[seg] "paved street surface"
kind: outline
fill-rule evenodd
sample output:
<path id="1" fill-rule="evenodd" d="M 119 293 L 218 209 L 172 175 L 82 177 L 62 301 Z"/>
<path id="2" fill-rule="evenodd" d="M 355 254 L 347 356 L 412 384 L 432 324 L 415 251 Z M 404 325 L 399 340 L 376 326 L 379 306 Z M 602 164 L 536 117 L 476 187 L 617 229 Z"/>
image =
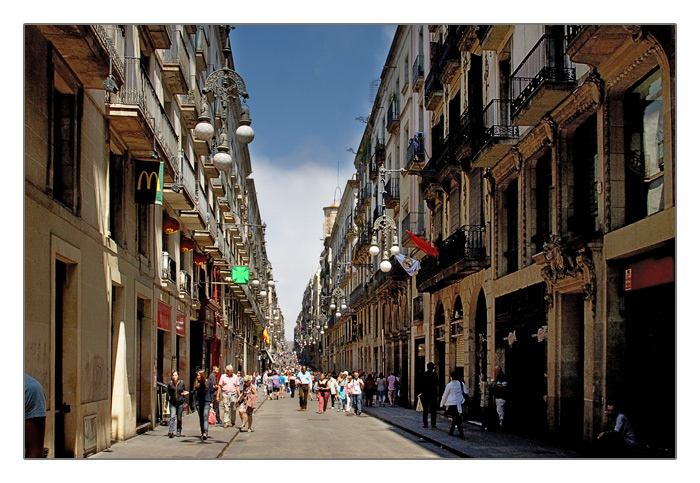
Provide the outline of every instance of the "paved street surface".
<path id="1" fill-rule="evenodd" d="M 507 433 L 484 431 L 474 424 L 465 424 L 465 439 L 448 436 L 449 420 L 440 415 L 437 429 L 422 428 L 422 414 L 413 410 L 396 407 L 366 407 L 361 416 L 329 409 L 326 413 L 318 414 L 318 401 L 310 401 L 306 412 L 298 411 L 298 399 L 288 397 L 278 400 L 266 400 L 260 395 L 258 408 L 254 414 L 253 433 L 241 432 L 237 428 L 209 427 L 209 440 L 201 441 L 197 413 L 183 417 L 183 437 L 168 438 L 168 426 L 159 426 L 153 430 L 125 441 L 117 442 L 110 448 L 91 457 L 99 459 L 185 459 L 189 458 L 208 459 L 333 459 L 344 458 L 367 459 L 422 459 L 470 457 L 475 458 L 582 458 L 578 453 Z"/>

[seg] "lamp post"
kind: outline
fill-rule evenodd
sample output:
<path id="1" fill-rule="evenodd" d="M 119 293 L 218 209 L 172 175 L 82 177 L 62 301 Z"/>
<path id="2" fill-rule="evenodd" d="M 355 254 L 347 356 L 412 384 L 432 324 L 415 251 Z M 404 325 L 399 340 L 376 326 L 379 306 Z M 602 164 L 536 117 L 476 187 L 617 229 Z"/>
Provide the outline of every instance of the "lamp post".
<path id="1" fill-rule="evenodd" d="M 242 77 L 229 66 L 231 51 L 229 36 L 231 26 L 225 26 L 226 36 L 223 50 L 224 66 L 208 75 L 202 90 L 202 105 L 198 123 L 195 127 L 195 135 L 198 139 L 208 141 L 216 136 L 216 152 L 212 160 L 215 167 L 222 172 L 231 168 L 233 161 L 230 152 L 228 120 L 228 109 L 231 102 L 238 97 L 244 100 L 249 97 Z M 239 125 L 235 132 L 237 140 L 244 145 L 250 143 L 254 137 L 254 132 L 250 126 L 251 123 L 248 106 L 242 108 Z M 216 100 L 221 107 L 222 128 L 215 134 L 215 129 L 211 122 L 211 118 L 207 96 L 210 92 Z"/>
<path id="2" fill-rule="evenodd" d="M 398 243 L 398 237 L 397 228 L 394 220 L 386 215 L 385 199 L 386 191 L 386 183 L 384 177 L 386 170 L 382 167 L 380 170 L 382 181 L 382 214 L 374 222 L 371 244 L 369 251 L 370 255 L 377 256 L 381 251 L 382 255 L 382 261 L 379 268 L 383 272 L 389 272 L 392 267 L 390 260 L 390 256 L 396 255 L 401 252 Z M 383 248 L 380 249 L 379 243 Z M 390 242 L 391 246 L 387 248 Z"/>

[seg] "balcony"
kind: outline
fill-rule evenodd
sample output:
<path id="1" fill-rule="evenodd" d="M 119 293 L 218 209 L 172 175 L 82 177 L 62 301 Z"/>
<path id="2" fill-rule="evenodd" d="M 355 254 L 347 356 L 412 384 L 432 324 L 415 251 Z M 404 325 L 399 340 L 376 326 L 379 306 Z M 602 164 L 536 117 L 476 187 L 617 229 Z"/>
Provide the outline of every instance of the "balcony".
<path id="1" fill-rule="evenodd" d="M 184 153 L 182 153 L 180 161 L 179 171 L 173 183 L 164 183 L 163 188 L 163 199 L 170 207 L 176 210 L 191 210 L 195 207 L 196 187 L 196 180 L 194 170 L 188 159 Z"/>
<path id="2" fill-rule="evenodd" d="M 441 102 L 444 95 L 443 85 L 440 81 L 440 73 L 438 69 L 432 68 L 426 79 L 424 87 L 424 91 L 425 109 L 430 111 L 434 110 L 439 104 Z"/>
<path id="3" fill-rule="evenodd" d="M 219 176 L 211 179 L 212 190 L 215 197 L 222 197 L 226 195 L 225 186 L 225 181 L 223 180 L 224 176 L 220 174 Z"/>
<path id="4" fill-rule="evenodd" d="M 86 89 L 104 89 L 103 83 L 110 74 L 110 61 L 112 65 L 112 76 L 119 87 L 124 83 L 124 34 L 122 28 L 116 25 L 38 25 L 37 27 L 41 32 L 53 45 Z"/>
<path id="5" fill-rule="evenodd" d="M 190 130 L 193 148 L 196 155 L 201 157 L 210 156 L 212 155 L 212 147 L 208 141 L 197 139 L 194 133 L 194 129 Z"/>
<path id="6" fill-rule="evenodd" d="M 426 160 L 424 146 L 424 137 L 421 132 L 420 135 L 413 138 L 409 142 L 407 150 L 405 168 L 408 170 L 422 169 Z"/>
<path id="7" fill-rule="evenodd" d="M 454 152 L 457 162 L 461 162 L 470 158 L 474 152 L 475 146 L 475 132 L 477 132 L 481 123 L 478 117 L 480 113 L 476 113 L 474 108 L 470 106 L 460 115 L 459 123 L 454 133 L 450 131 L 451 146 Z"/>
<path id="8" fill-rule="evenodd" d="M 125 58 L 125 83 L 116 94 L 111 93 L 107 94 L 106 113 L 110 120 L 111 127 L 131 152 L 133 158 L 139 158 L 150 159 L 154 148 L 154 136 L 156 143 L 156 150 L 164 154 L 166 167 L 164 181 L 172 183 L 179 163 L 179 150 L 178 137 L 154 88 L 146 72 L 142 67 L 138 58 Z"/>
<path id="9" fill-rule="evenodd" d="M 633 36 L 628 27 L 621 25 L 567 25 L 567 53 L 572 62 L 586 64 L 594 67 L 598 67 L 614 53 L 619 52 L 624 43 L 630 41 Z"/>
<path id="10" fill-rule="evenodd" d="M 206 203 L 206 196 L 196 188 L 195 195 L 195 206 L 190 210 L 180 210 L 180 222 L 188 231 L 193 232 L 204 230 L 207 226 L 208 223 Z"/>
<path id="11" fill-rule="evenodd" d="M 370 203 L 372 198 L 372 190 L 373 184 L 368 182 L 364 187 L 359 193 L 359 199 L 358 206 L 361 207 L 365 205 Z"/>
<path id="12" fill-rule="evenodd" d="M 423 86 L 425 78 L 424 61 L 424 57 L 422 54 L 418 54 L 414 62 L 412 70 L 413 74 L 413 92 L 418 93 Z"/>
<path id="13" fill-rule="evenodd" d="M 195 58 L 197 70 L 204 72 L 206 72 L 208 67 L 209 49 L 209 41 L 206 35 L 206 31 L 203 26 L 197 26 L 197 30 L 195 38 Z"/>
<path id="14" fill-rule="evenodd" d="M 172 42 L 170 48 L 159 51 L 161 57 L 163 72 L 162 70 L 163 81 L 171 94 L 184 94 L 188 92 L 189 88 L 189 68 L 190 62 L 189 55 L 185 46 L 182 34 L 179 30 L 172 31 Z"/>
<path id="15" fill-rule="evenodd" d="M 400 96 L 396 93 L 392 95 L 392 99 L 389 103 L 387 115 L 387 123 L 386 128 L 389 133 L 395 134 L 398 130 L 400 126 L 400 114 L 398 97 Z"/>
<path id="16" fill-rule="evenodd" d="M 452 179 L 460 173 L 462 168 L 455 154 L 453 143 L 452 143 L 450 138 L 446 138 L 445 141 L 439 149 L 434 149 L 433 156 L 426 166 L 426 168 L 434 173 L 434 175 L 438 182 L 442 182 L 448 179 Z"/>
<path id="17" fill-rule="evenodd" d="M 401 235 L 401 245 L 404 247 L 409 247 L 413 248 L 417 246 L 406 232 L 407 230 L 416 235 L 422 238 L 424 238 L 426 234 L 425 227 L 425 217 L 423 212 L 409 212 L 402 220 L 400 229 Z"/>
<path id="18" fill-rule="evenodd" d="M 373 158 L 377 166 L 381 166 L 384 162 L 386 158 L 386 149 L 385 144 L 381 141 L 377 141 L 376 145 L 375 143 Z"/>
<path id="19" fill-rule="evenodd" d="M 461 53 L 458 47 L 458 40 L 456 32 L 456 26 L 452 25 L 448 27 L 448 32 L 443 43 L 440 44 L 439 53 L 439 59 L 440 81 L 444 84 L 450 84 L 459 69 L 461 61 Z"/>
<path id="20" fill-rule="evenodd" d="M 478 33 L 477 33 L 482 50 L 491 51 L 497 51 L 511 33 L 513 25 L 482 25 Z"/>
<path id="21" fill-rule="evenodd" d="M 187 94 L 179 94 L 175 97 L 177 102 L 183 127 L 187 129 L 194 129 L 198 122 L 198 118 L 199 114 L 198 109 L 202 102 L 201 94 L 195 81 L 195 87 L 191 89 Z"/>
<path id="22" fill-rule="evenodd" d="M 424 257 L 421 261 L 421 269 L 416 276 L 417 289 L 421 292 L 433 293 L 447 286 L 460 281 L 465 277 L 487 267 L 489 263 L 484 243 L 485 227 L 476 225 L 466 225 L 461 227 L 443 242 L 437 243 L 438 257 Z"/>
<path id="23" fill-rule="evenodd" d="M 421 180 L 421 184 L 422 196 L 424 200 L 429 201 L 433 201 L 441 197 L 444 192 L 444 189 L 441 183 L 439 183 L 436 177 L 432 175 L 424 174 Z"/>
<path id="24" fill-rule="evenodd" d="M 420 294 L 413 298 L 412 307 L 413 305 L 412 315 L 413 313 L 412 319 L 416 322 L 422 322 L 424 314 L 424 307 L 423 298 L 422 294 Z"/>
<path id="25" fill-rule="evenodd" d="M 519 127 L 511 125 L 510 106 L 510 101 L 507 99 L 494 99 L 488 104 L 483 113 L 483 130 L 482 135 L 478 137 L 477 142 L 476 153 L 472 160 L 473 166 L 480 168 L 489 168 L 494 166 L 519 140 Z"/>
<path id="26" fill-rule="evenodd" d="M 140 25 L 138 28 L 140 35 L 146 39 L 147 43 L 151 44 L 154 49 L 168 49 L 171 45 L 171 29 L 170 25 L 160 25 L 150 24 L 148 25 Z"/>
<path id="27" fill-rule="evenodd" d="M 368 254 L 369 248 L 371 244 L 372 232 L 372 228 L 369 224 L 366 226 L 361 226 L 357 228 L 357 237 L 355 245 L 353 249 L 352 259 L 353 263 L 362 263 L 365 258 Z"/>
<path id="28" fill-rule="evenodd" d="M 512 125 L 517 126 L 535 126 L 542 117 L 557 106 L 575 87 L 575 70 L 564 51 L 564 40 L 550 35 L 544 35 L 537 43 L 511 76 L 512 94 Z"/>
<path id="29" fill-rule="evenodd" d="M 478 42 L 478 33 L 481 27 L 477 25 L 459 25 L 457 29 L 458 46 L 461 51 L 473 53 Z"/>
<path id="30" fill-rule="evenodd" d="M 380 270 L 377 270 L 368 284 L 367 289 L 367 296 L 369 299 L 373 298 L 376 294 L 396 287 L 401 285 L 405 285 L 408 277 L 407 273 L 396 260 L 393 256 L 390 260 L 392 267 L 389 272 L 384 272 Z"/>
<path id="31" fill-rule="evenodd" d="M 214 165 L 213 160 L 213 156 L 203 156 L 199 159 L 201 159 L 204 174 L 206 178 L 212 180 L 218 178 L 220 175 L 218 169 Z"/>
<path id="32" fill-rule="evenodd" d="M 400 183 L 401 179 L 400 176 L 395 175 L 388 179 L 384 188 L 385 192 L 384 197 L 385 204 L 387 208 L 391 209 L 395 209 L 399 206 L 400 200 Z"/>
<path id="33" fill-rule="evenodd" d="M 185 296 L 191 296 L 192 292 L 192 278 L 190 274 L 184 270 L 180 270 L 179 290 L 181 298 Z"/>
<path id="34" fill-rule="evenodd" d="M 172 291 L 176 290 L 177 278 L 177 266 L 175 260 L 171 257 L 167 251 L 163 251 L 161 261 L 161 286 Z"/>
<path id="35" fill-rule="evenodd" d="M 358 308 L 367 301 L 367 290 L 364 284 L 359 284 L 351 293 L 348 299 L 348 306 L 354 309 Z"/>

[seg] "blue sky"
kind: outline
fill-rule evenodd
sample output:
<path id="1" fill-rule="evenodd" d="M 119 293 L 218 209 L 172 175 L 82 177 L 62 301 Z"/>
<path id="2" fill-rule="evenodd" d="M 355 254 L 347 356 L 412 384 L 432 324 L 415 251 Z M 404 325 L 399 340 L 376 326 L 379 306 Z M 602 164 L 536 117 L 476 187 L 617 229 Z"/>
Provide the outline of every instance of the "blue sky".
<path id="1" fill-rule="evenodd" d="M 285 319 L 286 339 L 291 341 L 304 290 L 319 265 L 319 256 L 323 248 L 323 207 L 340 200 L 340 192 L 354 172 L 354 156 L 347 149 L 357 150 L 365 125 L 357 117 L 367 117 L 371 109 L 370 83 L 380 77 L 395 31 L 396 25 L 237 25 L 231 33 L 234 68 L 244 78 L 249 96 L 248 102 L 255 138 L 249 148 L 262 219 L 266 224 L 267 253 L 273 268 L 279 302 Z"/>

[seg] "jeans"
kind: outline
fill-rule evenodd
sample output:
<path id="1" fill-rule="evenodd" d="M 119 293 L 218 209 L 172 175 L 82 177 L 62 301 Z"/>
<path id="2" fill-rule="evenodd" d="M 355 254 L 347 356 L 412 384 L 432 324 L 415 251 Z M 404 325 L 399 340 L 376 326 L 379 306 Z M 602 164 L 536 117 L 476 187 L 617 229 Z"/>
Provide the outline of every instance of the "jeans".
<path id="1" fill-rule="evenodd" d="M 170 418 L 169 427 L 169 433 L 174 433 L 176 421 L 177 421 L 177 432 L 178 436 L 181 432 L 182 426 L 182 415 L 184 407 L 183 405 L 176 406 L 171 403 L 169 405 Z"/>
<path id="2" fill-rule="evenodd" d="M 196 408 L 199 415 L 199 419 L 201 434 L 204 435 L 208 433 L 208 418 L 210 407 L 210 403 L 204 403 L 204 407 L 200 407 L 199 402 L 195 401 Z"/>
<path id="3" fill-rule="evenodd" d="M 220 402 L 220 406 L 222 410 L 222 419 L 224 424 L 230 424 L 234 425 L 236 420 L 236 414 L 235 405 L 238 397 L 237 393 L 233 392 L 222 392 L 222 401 Z"/>
<path id="4" fill-rule="evenodd" d="M 346 398 L 344 397 L 338 397 L 338 411 L 344 410 L 345 408 L 346 402 Z"/>
<path id="5" fill-rule="evenodd" d="M 353 404 L 355 412 L 355 414 L 357 414 L 361 413 L 362 409 L 362 394 L 358 394 L 358 395 L 353 394 L 352 396 L 353 400 Z"/>

